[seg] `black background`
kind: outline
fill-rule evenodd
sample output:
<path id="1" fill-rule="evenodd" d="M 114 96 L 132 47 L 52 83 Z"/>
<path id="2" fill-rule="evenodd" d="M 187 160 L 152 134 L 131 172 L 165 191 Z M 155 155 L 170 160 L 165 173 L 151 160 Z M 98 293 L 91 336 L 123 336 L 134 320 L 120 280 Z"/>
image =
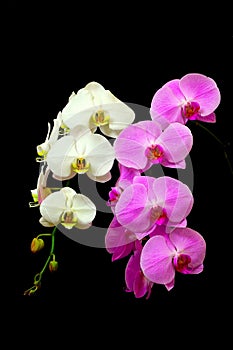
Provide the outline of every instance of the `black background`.
<path id="1" fill-rule="evenodd" d="M 59 233 L 56 239 L 56 255 L 60 269 L 54 274 L 45 271 L 40 291 L 33 297 L 24 296 L 23 291 L 32 285 L 33 277 L 42 266 L 47 256 L 44 250 L 34 256 L 30 251 L 30 244 L 33 237 L 43 230 L 38 221 L 40 216 L 38 208 L 29 208 L 28 203 L 31 199 L 30 190 L 36 187 L 39 166 L 35 161 L 37 145 L 44 141 L 47 131 L 47 123 L 51 122 L 65 105 L 72 91 L 77 91 L 91 81 L 97 81 L 123 101 L 138 104 L 149 107 L 155 91 L 171 79 L 179 78 L 188 73 L 202 73 L 214 79 L 219 87 L 222 99 L 216 111 L 217 124 L 204 124 L 225 143 L 232 142 L 232 87 L 232 53 L 233 33 L 228 30 L 224 32 L 213 32 L 208 25 L 199 33 L 186 27 L 177 29 L 176 22 L 168 28 L 164 11 L 153 13 L 137 8 L 131 12 L 114 5 L 104 14 L 101 8 L 89 9 L 72 6 L 24 5 L 12 2 L 8 6 L 7 56 L 6 73 L 9 85 L 8 96 L 10 100 L 7 105 L 14 118 L 13 132 L 16 138 L 17 156 L 14 156 L 14 171 L 12 176 L 15 217 L 15 225 L 10 228 L 14 239 L 14 266 L 8 277 L 13 281 L 14 299 L 14 318 L 28 327 L 30 323 L 41 317 L 47 321 L 47 329 L 52 324 L 81 324 L 93 330 L 103 316 L 105 325 L 120 316 L 119 323 L 132 324 L 143 333 L 154 328 L 154 324 L 175 327 L 182 333 L 205 331 L 210 321 L 218 330 L 232 306 L 229 284 L 232 279 L 230 274 L 231 256 L 229 241 L 232 234 L 232 177 L 221 146 L 203 130 L 194 125 L 189 124 L 194 136 L 194 144 L 190 154 L 194 170 L 194 206 L 188 218 L 188 225 L 202 234 L 207 244 L 207 252 L 203 272 L 198 275 L 177 275 L 174 289 L 169 292 L 162 286 L 154 286 L 150 299 L 135 299 L 134 294 L 124 292 L 124 270 L 128 258 L 112 263 L 110 255 L 103 249 L 80 245 Z M 165 19 L 161 25 L 156 22 L 161 15 Z M 128 332 L 119 326 L 120 335 Z M 220 19 L 212 26 L 218 28 Z M 227 151 L 232 158 L 232 152 L 229 146 Z"/>

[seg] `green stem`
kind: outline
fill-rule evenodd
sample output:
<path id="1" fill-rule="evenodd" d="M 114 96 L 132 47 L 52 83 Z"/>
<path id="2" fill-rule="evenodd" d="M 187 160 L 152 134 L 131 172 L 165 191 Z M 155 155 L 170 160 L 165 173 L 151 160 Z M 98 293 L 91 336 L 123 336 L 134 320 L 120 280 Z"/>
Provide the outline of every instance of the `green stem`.
<path id="1" fill-rule="evenodd" d="M 41 271 L 34 276 L 34 285 L 30 288 L 24 292 L 24 295 L 30 295 L 36 292 L 36 291 L 40 286 L 42 276 L 46 268 L 50 261 L 52 256 L 54 256 L 55 238 L 55 233 L 57 229 L 57 227 L 55 226 L 51 234 L 41 234 L 37 236 L 37 238 L 40 236 L 51 236 L 51 246 L 49 255 Z"/>
<path id="2" fill-rule="evenodd" d="M 200 127 L 207 132 L 222 146 L 224 150 L 224 155 L 228 165 L 230 171 L 233 176 L 233 168 L 231 163 L 227 152 L 225 148 L 226 148 L 227 145 L 222 142 L 215 134 L 202 124 L 196 121 L 195 120 L 195 124 Z"/>
<path id="3" fill-rule="evenodd" d="M 51 258 L 51 257 L 54 253 L 55 237 L 55 233 L 57 229 L 57 227 L 55 226 L 51 234 L 48 235 L 51 235 L 51 246 L 50 253 L 42 269 L 39 274 L 40 274 L 41 278 L 39 279 L 41 280 L 43 272 L 44 272 Z"/>

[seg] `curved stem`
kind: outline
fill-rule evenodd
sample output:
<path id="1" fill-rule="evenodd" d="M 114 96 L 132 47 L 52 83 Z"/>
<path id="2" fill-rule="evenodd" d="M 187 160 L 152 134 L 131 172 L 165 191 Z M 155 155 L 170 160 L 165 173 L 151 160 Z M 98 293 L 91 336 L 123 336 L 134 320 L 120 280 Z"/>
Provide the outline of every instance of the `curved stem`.
<path id="1" fill-rule="evenodd" d="M 34 285 L 30 288 L 24 292 L 24 295 L 30 295 L 36 292 L 39 287 L 40 287 L 42 276 L 46 268 L 50 261 L 52 256 L 54 256 L 55 237 L 55 233 L 57 229 L 57 227 L 55 226 L 51 234 L 41 234 L 37 236 L 37 238 L 40 236 L 51 236 L 51 246 L 49 255 L 41 271 L 34 276 Z"/>
<path id="2" fill-rule="evenodd" d="M 227 145 L 222 142 L 215 134 L 202 124 L 196 121 L 195 120 L 195 124 L 200 127 L 211 135 L 224 149 L 224 155 L 228 165 L 230 171 L 233 176 L 233 168 L 231 163 L 227 152 L 225 148 L 226 148 Z"/>

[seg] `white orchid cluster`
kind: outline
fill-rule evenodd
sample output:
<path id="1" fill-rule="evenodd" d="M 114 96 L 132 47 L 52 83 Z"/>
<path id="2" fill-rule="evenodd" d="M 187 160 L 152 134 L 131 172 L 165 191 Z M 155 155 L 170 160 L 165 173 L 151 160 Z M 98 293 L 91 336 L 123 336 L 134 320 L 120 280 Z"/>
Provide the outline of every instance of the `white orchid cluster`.
<path id="1" fill-rule="evenodd" d="M 36 159 L 42 165 L 37 184 L 37 188 L 31 191 L 33 202 L 29 203 L 30 207 L 39 207 L 41 216 L 40 221 L 41 225 L 47 227 L 54 227 L 53 232 L 40 234 L 32 240 L 31 251 L 35 253 L 41 250 L 44 246 L 43 236 L 51 236 L 52 241 L 50 254 L 41 272 L 35 275 L 33 286 L 24 292 L 25 295 L 32 295 L 40 288 L 42 275 L 48 264 L 50 271 L 56 271 L 58 267 L 54 252 L 54 246 L 55 232 L 58 225 L 62 225 L 67 229 L 89 229 L 96 215 L 96 205 L 86 196 L 69 187 L 69 180 L 79 174 L 83 174 L 94 181 L 103 183 L 111 180 L 111 171 L 115 158 L 115 151 L 108 138 L 117 138 L 121 131 L 134 122 L 135 114 L 133 110 L 100 84 L 96 82 L 90 82 L 76 93 L 72 93 L 65 107 L 58 113 L 57 118 L 53 120 L 53 129 L 48 122 L 48 132 L 45 141 L 36 147 L 38 155 Z M 55 180 L 66 181 L 65 187 L 55 188 L 48 187 L 48 178 L 50 174 Z"/>

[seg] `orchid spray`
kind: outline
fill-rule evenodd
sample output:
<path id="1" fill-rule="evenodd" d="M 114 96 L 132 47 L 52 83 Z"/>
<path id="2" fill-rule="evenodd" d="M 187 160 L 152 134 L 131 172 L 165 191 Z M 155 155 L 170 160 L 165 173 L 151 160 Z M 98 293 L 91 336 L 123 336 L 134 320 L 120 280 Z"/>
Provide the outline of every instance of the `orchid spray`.
<path id="1" fill-rule="evenodd" d="M 202 74 L 193 73 L 167 83 L 153 95 L 150 110 L 150 120 L 141 120 L 135 123 L 135 111 L 116 97 L 97 82 L 91 82 L 77 92 L 71 94 L 66 105 L 58 114 L 51 131 L 51 124 L 44 142 L 36 146 L 38 156 L 36 160 L 41 165 L 36 189 L 31 191 L 33 201 L 29 203 L 30 207 L 38 207 L 41 217 L 40 224 L 48 229 L 52 229 L 51 233 L 42 233 L 33 238 L 30 250 L 35 254 L 43 249 L 45 236 L 51 236 L 51 247 L 49 255 L 40 272 L 35 275 L 33 285 L 23 293 L 31 296 L 41 287 L 43 274 L 47 269 L 53 272 L 58 270 L 58 262 L 54 252 L 56 232 L 62 227 L 66 229 L 90 230 L 98 209 L 95 203 L 77 188 L 70 188 L 70 180 L 78 175 L 87 176 L 91 181 L 105 183 L 107 187 L 112 176 L 113 164 L 117 161 L 119 174 L 115 185 L 109 188 L 109 198 L 105 204 L 112 212 L 112 220 L 105 234 L 104 247 L 114 261 L 124 258 L 127 259 L 125 270 L 125 292 L 132 292 L 136 298 L 149 298 L 155 285 L 162 284 L 168 291 L 174 287 L 176 273 L 197 274 L 203 272 L 206 249 L 204 236 L 188 226 L 188 217 L 195 201 L 190 187 L 178 179 L 167 176 L 156 177 L 145 174 L 152 167 L 164 167 L 180 169 L 186 169 L 186 160 L 193 146 L 193 137 L 188 125 L 189 121 L 194 121 L 200 125 L 204 122 L 212 123 L 216 122 L 216 110 L 220 102 L 220 92 L 214 80 Z M 49 186 L 49 177 L 61 184 L 57 187 Z"/>

